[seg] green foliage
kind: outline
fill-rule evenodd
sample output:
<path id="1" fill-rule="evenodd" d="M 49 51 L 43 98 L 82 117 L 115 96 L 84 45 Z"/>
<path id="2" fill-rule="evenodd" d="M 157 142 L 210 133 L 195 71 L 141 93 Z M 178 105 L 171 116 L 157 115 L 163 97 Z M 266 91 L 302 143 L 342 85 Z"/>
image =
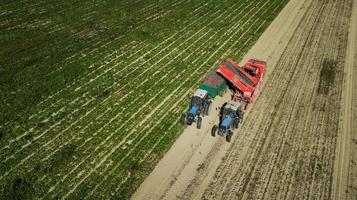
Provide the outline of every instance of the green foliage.
<path id="1" fill-rule="evenodd" d="M 16 178 L 13 184 L 12 191 L 13 192 L 12 195 L 13 199 L 18 200 L 30 199 L 32 195 L 33 189 L 31 185 L 26 179 L 19 177 L 17 178 Z"/>
<path id="2" fill-rule="evenodd" d="M 98 96 L 100 98 L 105 98 L 109 96 L 110 94 L 110 90 L 109 89 L 105 89 L 101 91 Z"/>
<path id="3" fill-rule="evenodd" d="M 66 166 L 68 160 L 69 161 L 72 157 L 72 156 L 75 152 L 77 147 L 75 146 L 77 145 L 69 144 L 65 146 L 60 150 L 55 153 L 48 162 L 44 163 L 43 164 L 45 173 L 52 173 L 58 170 L 62 167 Z"/>
<path id="4" fill-rule="evenodd" d="M 128 169 L 130 172 L 131 174 L 132 172 L 132 176 L 138 176 L 143 169 L 144 167 L 140 161 L 136 158 L 128 162 Z"/>
<path id="5" fill-rule="evenodd" d="M 0 199 L 17 200 L 23 200 L 32 199 L 34 195 L 34 190 L 35 192 L 33 185 L 25 178 L 21 176 L 15 176 L 14 178 L 10 180 L 6 183 L 6 187 L 4 189 L 0 194 L 2 198 Z"/>
<path id="6" fill-rule="evenodd" d="M 4 135 L 2 127 L 0 127 L 0 143 L 2 140 Z"/>

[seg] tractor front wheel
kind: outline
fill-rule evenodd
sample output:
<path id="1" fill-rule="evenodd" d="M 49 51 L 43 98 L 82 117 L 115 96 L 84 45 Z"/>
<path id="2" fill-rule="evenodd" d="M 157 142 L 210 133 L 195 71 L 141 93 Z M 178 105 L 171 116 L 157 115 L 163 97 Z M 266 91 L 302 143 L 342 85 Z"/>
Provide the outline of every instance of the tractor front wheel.
<path id="1" fill-rule="evenodd" d="M 201 127 L 202 122 L 202 118 L 200 117 L 198 117 L 197 122 L 197 129 L 200 129 Z"/>
<path id="2" fill-rule="evenodd" d="M 211 134 L 214 138 L 216 135 L 216 134 L 218 127 L 219 126 L 215 125 L 212 127 Z"/>

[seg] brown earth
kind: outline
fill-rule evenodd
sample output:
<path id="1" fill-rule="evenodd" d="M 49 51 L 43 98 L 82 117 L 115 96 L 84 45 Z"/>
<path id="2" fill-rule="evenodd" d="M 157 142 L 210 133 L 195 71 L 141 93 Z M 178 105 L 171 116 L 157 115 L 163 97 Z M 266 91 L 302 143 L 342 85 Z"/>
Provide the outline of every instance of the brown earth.
<path id="1" fill-rule="evenodd" d="M 197 130 L 194 126 L 188 127 L 133 196 L 133 199 L 329 199 L 356 199 L 357 185 L 356 178 L 357 148 L 357 135 L 351 131 L 356 129 L 356 113 L 351 108 L 357 111 L 356 97 L 357 80 L 352 76 L 343 76 L 356 71 L 356 46 L 350 41 L 356 41 L 355 34 L 356 17 L 351 21 L 352 0 L 333 1 L 291 0 L 242 61 L 252 57 L 268 60 L 267 76 L 261 94 L 246 115 L 242 127 L 235 132 L 232 144 L 225 143 L 224 138 L 214 138 L 210 136 L 210 128 L 218 121 L 216 109 L 210 116 L 204 118 L 203 129 Z M 214 107 L 218 107 L 230 98 L 227 93 L 223 98 L 217 98 L 214 102 Z M 350 23 L 355 27 L 350 29 L 352 34 L 348 34 Z M 352 13 L 356 14 L 356 2 Z"/>

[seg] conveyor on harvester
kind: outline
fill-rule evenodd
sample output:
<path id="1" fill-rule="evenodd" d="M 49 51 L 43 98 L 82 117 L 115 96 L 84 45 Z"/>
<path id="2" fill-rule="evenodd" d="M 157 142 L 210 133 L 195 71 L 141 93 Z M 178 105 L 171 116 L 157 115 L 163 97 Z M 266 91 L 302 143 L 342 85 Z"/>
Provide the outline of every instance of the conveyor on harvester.
<path id="1" fill-rule="evenodd" d="M 230 58 L 218 68 L 217 72 L 223 76 L 227 81 L 231 83 L 236 91 L 234 95 L 233 95 L 235 100 L 242 100 L 247 102 L 251 102 L 254 97 L 254 93 L 256 89 L 259 85 L 264 75 L 266 64 L 266 62 L 255 59 L 250 59 L 242 68 Z"/>

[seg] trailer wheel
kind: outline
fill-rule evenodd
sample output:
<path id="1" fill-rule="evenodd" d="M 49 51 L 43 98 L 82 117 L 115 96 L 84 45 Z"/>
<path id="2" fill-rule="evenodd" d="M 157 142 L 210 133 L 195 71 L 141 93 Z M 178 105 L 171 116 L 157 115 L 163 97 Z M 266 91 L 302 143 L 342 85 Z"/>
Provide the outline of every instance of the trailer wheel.
<path id="1" fill-rule="evenodd" d="M 231 142 L 231 139 L 233 134 L 231 130 L 228 130 L 228 135 L 227 133 L 226 140 L 227 142 Z"/>
<path id="2" fill-rule="evenodd" d="M 216 134 L 218 127 L 217 125 L 214 125 L 211 130 L 211 134 L 214 138 L 216 135 Z"/>
<path id="3" fill-rule="evenodd" d="M 202 122 L 202 118 L 200 117 L 198 117 L 197 122 L 197 129 L 200 129 L 201 127 Z"/>
<path id="4" fill-rule="evenodd" d="M 182 114 L 181 117 L 180 121 L 181 123 L 181 124 L 185 125 L 187 122 L 186 114 Z"/>

